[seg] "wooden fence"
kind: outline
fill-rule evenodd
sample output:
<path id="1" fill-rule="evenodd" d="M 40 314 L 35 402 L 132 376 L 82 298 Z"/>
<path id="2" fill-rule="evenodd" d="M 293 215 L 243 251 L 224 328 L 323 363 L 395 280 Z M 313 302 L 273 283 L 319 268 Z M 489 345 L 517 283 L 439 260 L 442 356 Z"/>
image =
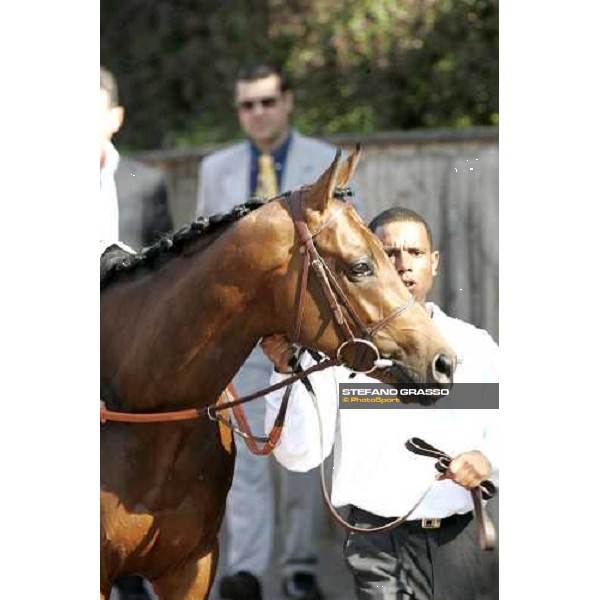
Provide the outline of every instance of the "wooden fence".
<path id="1" fill-rule="evenodd" d="M 418 211 L 431 225 L 435 246 L 442 252 L 441 266 L 431 299 L 452 315 L 484 328 L 497 340 L 499 311 L 498 252 L 498 179 L 499 161 L 497 128 L 475 128 L 464 130 L 432 130 L 412 132 L 391 132 L 362 137 L 340 135 L 326 139 L 348 151 L 359 141 L 363 147 L 362 157 L 353 181 L 360 195 L 365 219 L 369 220 L 384 209 L 394 205 L 401 205 Z M 184 150 L 156 151 L 139 154 L 137 158 L 164 170 L 168 177 L 170 189 L 170 204 L 176 226 L 180 226 L 194 219 L 199 165 L 203 157 L 217 147 Z"/>

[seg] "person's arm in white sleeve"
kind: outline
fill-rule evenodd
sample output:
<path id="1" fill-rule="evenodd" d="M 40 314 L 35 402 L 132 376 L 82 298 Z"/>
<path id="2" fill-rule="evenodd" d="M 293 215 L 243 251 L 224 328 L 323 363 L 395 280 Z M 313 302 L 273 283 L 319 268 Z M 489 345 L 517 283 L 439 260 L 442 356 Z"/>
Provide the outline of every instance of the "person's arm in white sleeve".
<path id="1" fill-rule="evenodd" d="M 476 349 L 474 349 L 478 354 L 484 374 L 483 382 L 488 383 L 499 383 L 499 372 L 500 354 L 498 345 L 489 333 L 480 329 L 480 333 Z"/>
<path id="2" fill-rule="evenodd" d="M 304 385 L 299 381 L 294 384 L 291 391 L 286 417 L 280 440 L 274 451 L 275 459 L 287 469 L 305 472 L 318 466 L 331 452 L 334 441 L 338 411 L 337 394 L 337 382 L 333 367 L 308 376 L 316 395 L 322 424 L 323 436 L 323 445 L 321 449 L 319 422 L 313 402 Z M 265 430 L 270 432 L 280 407 L 285 390 L 285 388 L 266 395 Z M 301 358 L 301 366 L 305 369 L 315 364 L 310 355 L 306 354 Z M 274 371 L 271 380 L 271 384 L 277 383 L 289 376 Z"/>
<path id="3" fill-rule="evenodd" d="M 499 485 L 499 460 L 498 435 L 499 409 L 485 409 L 484 412 L 486 419 L 484 430 L 484 444 L 483 451 L 490 462 L 492 466 L 492 472 L 491 479 L 497 485 Z M 499 346 L 487 331 L 484 335 L 485 339 L 483 346 L 485 349 L 485 358 L 487 365 L 486 370 L 487 374 L 486 383 L 499 383 L 500 379 L 499 371 L 500 359 L 500 355 Z"/>
<path id="4" fill-rule="evenodd" d="M 499 485 L 499 462 L 498 433 L 499 409 L 486 408 L 481 410 L 483 426 L 483 435 L 482 444 L 480 450 L 486 457 L 491 464 L 492 472 L 490 478 L 495 485 Z M 499 365 L 500 357 L 499 346 L 487 331 L 480 330 L 480 334 L 478 342 L 478 349 L 483 377 L 482 381 L 485 383 L 499 383 Z"/>
<path id="5" fill-rule="evenodd" d="M 460 453 L 454 452 L 454 458 L 449 469 L 449 478 L 466 487 L 470 487 L 483 479 L 491 479 L 497 486 L 499 482 L 499 470 L 497 436 L 497 425 L 498 409 L 488 407 L 475 409 L 463 409 L 456 412 L 462 416 L 466 430 L 471 432 L 475 435 L 468 444 L 474 444 Z M 474 383 L 478 383 L 491 386 L 499 383 L 499 372 L 498 367 L 499 351 L 498 346 L 491 336 L 484 330 L 473 328 L 466 328 L 464 332 L 474 334 L 468 336 L 468 343 L 466 351 Z"/>
<path id="6" fill-rule="evenodd" d="M 499 486 L 499 456 L 497 440 L 498 441 L 498 409 L 490 409 L 486 412 L 490 413 L 490 417 L 489 422 L 485 428 L 484 433 L 484 437 L 482 451 L 490 462 L 492 467 L 492 472 L 490 478 L 496 486 Z"/>

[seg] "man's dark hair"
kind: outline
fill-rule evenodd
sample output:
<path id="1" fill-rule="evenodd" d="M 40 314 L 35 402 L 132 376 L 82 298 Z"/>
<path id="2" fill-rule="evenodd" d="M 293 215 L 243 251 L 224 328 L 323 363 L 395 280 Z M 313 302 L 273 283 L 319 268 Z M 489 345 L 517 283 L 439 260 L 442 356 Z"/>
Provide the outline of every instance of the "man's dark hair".
<path id="1" fill-rule="evenodd" d="M 428 224 L 422 216 L 410 209 L 398 206 L 387 209 L 375 217 L 369 224 L 369 228 L 375 233 L 378 228 L 389 223 L 398 222 L 411 222 L 420 223 L 424 226 L 431 249 L 433 250 L 433 240 L 431 230 Z"/>
<path id="2" fill-rule="evenodd" d="M 236 83 L 240 81 L 252 81 L 275 75 L 279 76 L 280 82 L 280 91 L 285 92 L 291 89 L 291 83 L 289 77 L 281 67 L 270 63 L 250 63 L 242 68 L 238 73 Z"/>
<path id="3" fill-rule="evenodd" d="M 110 107 L 118 106 L 119 102 L 118 93 L 118 87 L 116 77 L 109 70 L 102 66 L 100 66 L 100 89 L 106 92 L 109 98 Z"/>

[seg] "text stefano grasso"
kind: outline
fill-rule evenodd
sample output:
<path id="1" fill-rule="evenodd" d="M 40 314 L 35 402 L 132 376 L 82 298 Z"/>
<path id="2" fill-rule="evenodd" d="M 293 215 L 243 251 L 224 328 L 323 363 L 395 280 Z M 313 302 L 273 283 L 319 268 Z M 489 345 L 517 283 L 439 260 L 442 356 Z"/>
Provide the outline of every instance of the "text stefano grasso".
<path id="1" fill-rule="evenodd" d="M 356 395 L 367 395 L 372 396 L 376 395 L 385 396 L 394 396 L 419 395 L 436 396 L 449 395 L 450 391 L 449 389 L 441 388 L 413 388 L 412 387 L 399 389 L 391 388 L 374 389 L 356 388 L 343 388 L 341 392 L 343 396 Z"/>

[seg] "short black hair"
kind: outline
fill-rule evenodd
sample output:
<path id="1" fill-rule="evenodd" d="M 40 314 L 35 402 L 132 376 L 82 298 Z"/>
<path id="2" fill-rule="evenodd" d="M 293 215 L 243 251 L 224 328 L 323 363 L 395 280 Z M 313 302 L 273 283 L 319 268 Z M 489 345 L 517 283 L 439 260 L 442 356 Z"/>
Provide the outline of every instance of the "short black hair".
<path id="1" fill-rule="evenodd" d="M 285 92 L 291 89 L 291 82 L 289 77 L 282 67 L 275 64 L 259 62 L 246 64 L 238 73 L 236 83 L 240 81 L 252 81 L 265 78 L 274 75 L 278 76 L 280 80 L 280 91 Z"/>
<path id="2" fill-rule="evenodd" d="M 113 107 L 118 106 L 119 102 L 119 98 L 117 80 L 113 73 L 101 65 L 100 68 L 100 89 L 105 91 L 108 95 L 110 106 Z"/>
<path id="3" fill-rule="evenodd" d="M 414 211 L 405 207 L 395 206 L 384 211 L 377 215 L 369 224 L 369 229 L 375 233 L 378 228 L 392 222 L 413 222 L 420 223 L 424 226 L 431 249 L 433 250 L 433 238 L 429 225 L 423 217 Z"/>

